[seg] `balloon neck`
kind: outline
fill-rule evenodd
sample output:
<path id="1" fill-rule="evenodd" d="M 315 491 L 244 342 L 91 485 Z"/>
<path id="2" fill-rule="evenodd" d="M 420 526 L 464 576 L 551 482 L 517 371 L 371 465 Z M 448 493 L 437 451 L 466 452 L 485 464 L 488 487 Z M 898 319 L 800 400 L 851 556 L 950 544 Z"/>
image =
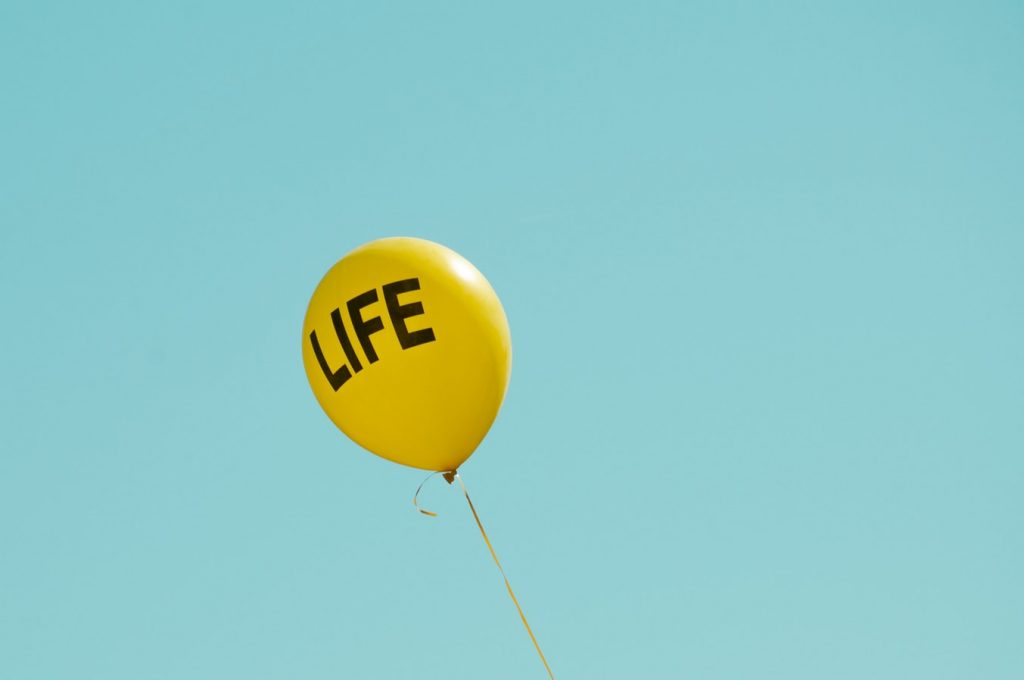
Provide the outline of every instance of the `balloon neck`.
<path id="1" fill-rule="evenodd" d="M 443 473 L 443 477 L 448 484 L 452 484 L 454 481 L 457 474 L 457 470 L 448 471 Z"/>

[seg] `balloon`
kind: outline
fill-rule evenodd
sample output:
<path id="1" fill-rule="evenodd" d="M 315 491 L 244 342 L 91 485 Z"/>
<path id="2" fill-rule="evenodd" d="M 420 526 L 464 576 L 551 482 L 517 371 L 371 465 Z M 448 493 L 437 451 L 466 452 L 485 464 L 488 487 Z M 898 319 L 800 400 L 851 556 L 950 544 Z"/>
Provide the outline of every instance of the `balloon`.
<path id="1" fill-rule="evenodd" d="M 412 467 L 435 471 L 454 471 L 474 452 L 495 419 L 505 395 L 511 367 L 511 342 L 507 320 L 498 297 L 484 276 L 466 259 L 446 247 L 421 239 L 401 237 L 375 240 L 348 253 L 327 272 L 312 295 L 303 325 L 302 354 L 308 381 L 321 407 L 338 428 L 362 447 L 383 458 Z"/>

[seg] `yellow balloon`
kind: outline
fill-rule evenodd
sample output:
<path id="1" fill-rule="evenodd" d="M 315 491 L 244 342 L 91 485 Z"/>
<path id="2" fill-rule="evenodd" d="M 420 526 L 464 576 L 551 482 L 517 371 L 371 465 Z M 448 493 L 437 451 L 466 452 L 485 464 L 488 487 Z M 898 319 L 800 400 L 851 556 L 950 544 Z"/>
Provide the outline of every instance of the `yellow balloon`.
<path id="1" fill-rule="evenodd" d="M 511 367 L 511 342 L 507 320 L 498 297 L 484 276 L 466 259 L 446 247 L 421 239 L 403 237 L 379 239 L 357 248 L 338 261 L 320 281 L 309 303 L 303 327 L 302 354 L 307 378 L 320 405 L 336 426 L 362 447 L 383 458 L 412 467 L 436 471 L 454 471 L 474 452 L 495 419 L 505 395 Z"/>

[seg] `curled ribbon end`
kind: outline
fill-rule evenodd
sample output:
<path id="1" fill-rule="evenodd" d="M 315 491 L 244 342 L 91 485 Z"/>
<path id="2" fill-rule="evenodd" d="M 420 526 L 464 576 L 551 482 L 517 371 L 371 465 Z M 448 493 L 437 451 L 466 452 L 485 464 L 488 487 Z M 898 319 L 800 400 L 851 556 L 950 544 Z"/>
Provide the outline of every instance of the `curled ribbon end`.
<path id="1" fill-rule="evenodd" d="M 456 476 L 456 471 L 446 472 L 438 471 L 431 474 L 420 484 L 415 493 L 413 499 L 413 503 L 417 510 L 422 514 L 431 517 L 438 517 L 437 513 L 425 509 L 420 506 L 418 501 L 418 497 L 422 489 L 427 482 L 435 476 L 442 473 L 450 485 Z"/>

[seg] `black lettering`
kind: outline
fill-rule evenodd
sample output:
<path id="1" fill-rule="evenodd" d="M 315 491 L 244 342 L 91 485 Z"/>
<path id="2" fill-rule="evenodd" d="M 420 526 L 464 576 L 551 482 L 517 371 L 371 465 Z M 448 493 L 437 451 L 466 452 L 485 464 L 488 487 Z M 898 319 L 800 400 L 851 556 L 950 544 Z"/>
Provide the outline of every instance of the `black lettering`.
<path id="1" fill-rule="evenodd" d="M 323 353 L 315 331 L 311 331 L 309 336 L 315 355 L 324 374 L 334 391 L 339 390 L 341 386 L 351 378 L 351 373 L 347 365 L 343 365 L 337 371 L 333 371 L 329 366 L 327 361 Z"/>
<path id="2" fill-rule="evenodd" d="M 357 373 L 362 370 L 362 366 L 357 354 L 356 354 L 343 324 L 340 310 L 336 308 L 332 311 L 331 316 L 338 339 L 354 372 Z"/>
<path id="3" fill-rule="evenodd" d="M 378 317 L 364 320 L 361 315 L 362 308 L 377 301 L 378 297 L 376 289 L 372 289 L 349 300 L 347 305 L 353 329 L 370 363 L 376 362 L 378 357 L 369 336 L 384 329 L 382 320 Z"/>
<path id="4" fill-rule="evenodd" d="M 403 350 L 436 340 L 432 327 L 410 332 L 407 328 L 405 320 L 411 317 L 424 314 L 423 302 L 417 301 L 402 305 L 398 300 L 398 294 L 421 289 L 418 278 L 411 278 L 387 284 L 382 287 L 385 302 L 397 337 Z"/>

